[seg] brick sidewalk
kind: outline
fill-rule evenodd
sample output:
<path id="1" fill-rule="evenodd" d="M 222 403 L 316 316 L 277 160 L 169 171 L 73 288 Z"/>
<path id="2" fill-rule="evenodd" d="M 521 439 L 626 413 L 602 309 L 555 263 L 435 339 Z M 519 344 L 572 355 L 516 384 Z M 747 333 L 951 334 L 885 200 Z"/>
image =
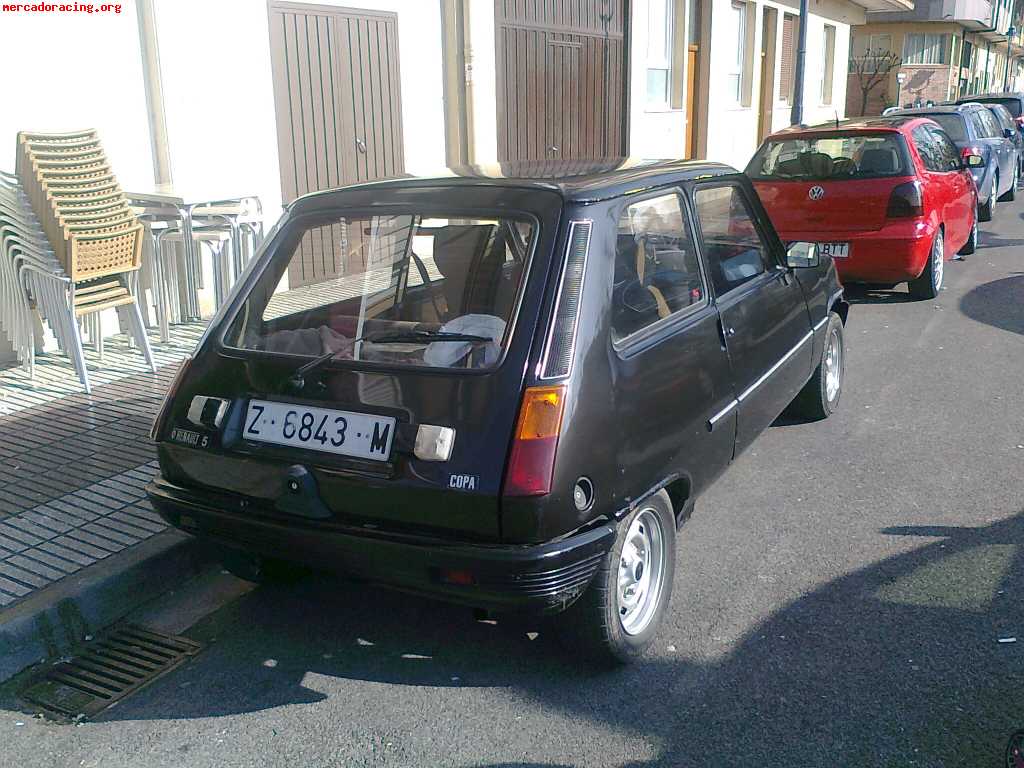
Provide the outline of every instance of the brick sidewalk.
<path id="1" fill-rule="evenodd" d="M 155 374 L 140 368 L 135 358 L 140 356 L 121 336 L 110 340 L 102 367 L 96 361 L 99 384 L 89 396 L 82 393 L 66 359 L 56 355 L 42 355 L 35 384 L 20 369 L 0 370 L 0 375 L 0 437 L 0 609 L 7 608 L 65 578 L 144 541 L 167 528 L 145 500 L 144 485 L 156 474 L 155 451 L 149 440 L 150 425 L 172 377 L 201 330 L 198 325 L 177 328 L 171 344 L 153 346 L 160 366 Z"/>

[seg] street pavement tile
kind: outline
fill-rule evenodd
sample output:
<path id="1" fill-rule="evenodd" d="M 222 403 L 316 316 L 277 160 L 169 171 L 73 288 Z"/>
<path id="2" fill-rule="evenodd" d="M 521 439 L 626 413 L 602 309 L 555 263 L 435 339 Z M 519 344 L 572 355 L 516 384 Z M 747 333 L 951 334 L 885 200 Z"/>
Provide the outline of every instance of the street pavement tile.
<path id="1" fill-rule="evenodd" d="M 141 538 L 129 534 L 104 524 L 105 517 L 99 520 L 83 527 L 78 532 L 86 532 L 111 541 L 125 545 L 130 545 L 138 542 Z"/>
<path id="2" fill-rule="evenodd" d="M 62 545 L 80 552 L 91 557 L 95 560 L 100 560 L 124 548 L 108 541 L 106 547 L 96 546 L 87 539 L 83 539 L 83 536 L 87 536 L 94 541 L 99 537 L 89 534 L 85 534 L 73 532 L 58 539 Z"/>
<path id="3" fill-rule="evenodd" d="M 31 592 L 31 588 L 23 584 L 11 581 L 1 576 L 0 577 L 0 591 L 5 592 L 15 597 L 21 597 L 27 595 Z"/>
<path id="4" fill-rule="evenodd" d="M 66 572 L 58 570 L 43 563 L 31 560 L 23 555 L 16 555 L 0 563 L 15 566 L 27 572 L 33 573 L 50 582 L 58 580 L 65 576 Z"/>
<path id="5" fill-rule="evenodd" d="M 50 567 L 65 574 L 70 574 L 79 570 L 82 566 L 80 563 L 53 555 L 38 548 L 31 548 L 26 550 L 19 556 L 31 561 L 45 565 Z"/>
<path id="6" fill-rule="evenodd" d="M 39 545 L 38 549 L 44 552 L 78 564 L 81 566 L 87 566 L 91 565 L 101 558 L 106 556 L 107 553 L 103 552 L 96 557 L 71 546 L 65 546 L 65 542 L 63 538 L 60 544 L 52 541 Z"/>
<path id="7" fill-rule="evenodd" d="M 48 583 L 47 579 L 35 573 L 30 572 L 11 564 L 10 561 L 0 561 L 0 575 L 12 580 L 15 580 L 32 588 L 38 588 L 44 586 Z"/>

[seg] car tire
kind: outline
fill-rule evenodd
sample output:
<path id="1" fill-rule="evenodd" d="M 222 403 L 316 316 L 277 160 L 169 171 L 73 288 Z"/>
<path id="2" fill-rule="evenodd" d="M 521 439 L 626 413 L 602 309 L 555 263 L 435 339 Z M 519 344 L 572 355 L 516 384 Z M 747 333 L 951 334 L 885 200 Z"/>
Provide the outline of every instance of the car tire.
<path id="1" fill-rule="evenodd" d="M 916 279 L 909 282 L 910 293 L 913 297 L 923 300 L 934 299 L 940 292 L 944 277 L 944 231 L 940 228 L 936 233 L 929 256 L 928 260 L 920 276 Z"/>
<path id="2" fill-rule="evenodd" d="M 959 255 L 970 255 L 976 252 L 978 241 L 978 212 L 976 211 L 973 225 L 967 241 L 958 252 Z"/>
<path id="3" fill-rule="evenodd" d="M 565 648 L 573 653 L 581 653 L 600 666 L 624 665 L 639 660 L 650 646 L 670 603 L 674 577 L 676 521 L 668 494 L 662 490 L 645 499 L 619 524 L 618 533 L 612 547 L 602 559 L 587 589 L 565 612 L 555 618 L 555 629 Z"/>
<path id="4" fill-rule="evenodd" d="M 840 317 L 836 312 L 830 312 L 825 328 L 824 342 L 819 362 L 813 374 L 793 402 L 793 408 L 797 414 L 809 420 L 819 420 L 829 417 L 837 408 L 841 397 L 845 368 L 844 326 Z"/>

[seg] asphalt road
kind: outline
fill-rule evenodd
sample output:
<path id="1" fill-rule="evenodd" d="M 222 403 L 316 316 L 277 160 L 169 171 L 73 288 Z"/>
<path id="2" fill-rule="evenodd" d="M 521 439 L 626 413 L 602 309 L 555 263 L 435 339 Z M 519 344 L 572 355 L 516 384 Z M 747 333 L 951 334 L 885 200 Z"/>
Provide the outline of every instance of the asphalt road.
<path id="1" fill-rule="evenodd" d="M 91 722 L 71 727 L 27 717 L 8 696 L 0 708 L 0 765 L 7 766 L 568 766 L 998 766 L 1008 734 L 1024 725 L 1024 515 L 1024 389 L 1024 204 L 1002 204 L 976 255 L 947 265 L 947 286 L 937 301 L 911 302 L 903 289 L 857 296 L 846 332 L 848 373 L 839 412 L 827 422 L 782 423 L 767 431 L 703 499 L 681 535 L 672 612 L 647 663 L 611 673 L 589 670 L 542 634 L 532 639 L 524 627 L 476 623 L 466 611 L 328 579 L 243 593 L 198 621 L 186 634 L 209 644 L 198 658 Z M 186 590 L 177 611 L 204 612 Z"/>

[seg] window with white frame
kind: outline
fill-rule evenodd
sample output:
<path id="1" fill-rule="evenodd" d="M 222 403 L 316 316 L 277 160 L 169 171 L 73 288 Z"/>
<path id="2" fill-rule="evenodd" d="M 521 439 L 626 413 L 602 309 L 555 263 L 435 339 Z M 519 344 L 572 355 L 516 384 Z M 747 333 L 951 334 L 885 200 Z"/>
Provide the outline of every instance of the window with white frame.
<path id="1" fill-rule="evenodd" d="M 910 33 L 906 35 L 904 40 L 903 59 L 903 64 L 944 64 L 948 62 L 949 35 L 945 34 Z"/>
<path id="2" fill-rule="evenodd" d="M 825 24 L 824 27 L 823 50 L 823 74 L 821 86 L 821 103 L 829 106 L 832 102 L 832 92 L 834 76 L 834 68 L 835 46 L 836 29 L 834 26 Z"/>
<path id="3" fill-rule="evenodd" d="M 893 52 L 892 34 L 884 33 L 866 35 L 854 33 L 851 45 L 852 58 L 863 62 L 864 72 L 869 74 L 874 72 L 880 57 Z"/>
<path id="4" fill-rule="evenodd" d="M 743 2 L 733 1 L 727 19 L 727 35 L 726 40 L 732 40 L 735 47 L 735 55 L 730 57 L 730 64 L 727 74 L 727 90 L 731 98 L 739 104 L 743 101 L 744 70 L 746 65 L 747 49 L 747 5 Z"/>
<path id="5" fill-rule="evenodd" d="M 673 0 L 651 0 L 648 9 L 647 88 L 647 101 L 649 105 L 668 106 L 670 99 L 672 62 L 673 18 Z"/>

